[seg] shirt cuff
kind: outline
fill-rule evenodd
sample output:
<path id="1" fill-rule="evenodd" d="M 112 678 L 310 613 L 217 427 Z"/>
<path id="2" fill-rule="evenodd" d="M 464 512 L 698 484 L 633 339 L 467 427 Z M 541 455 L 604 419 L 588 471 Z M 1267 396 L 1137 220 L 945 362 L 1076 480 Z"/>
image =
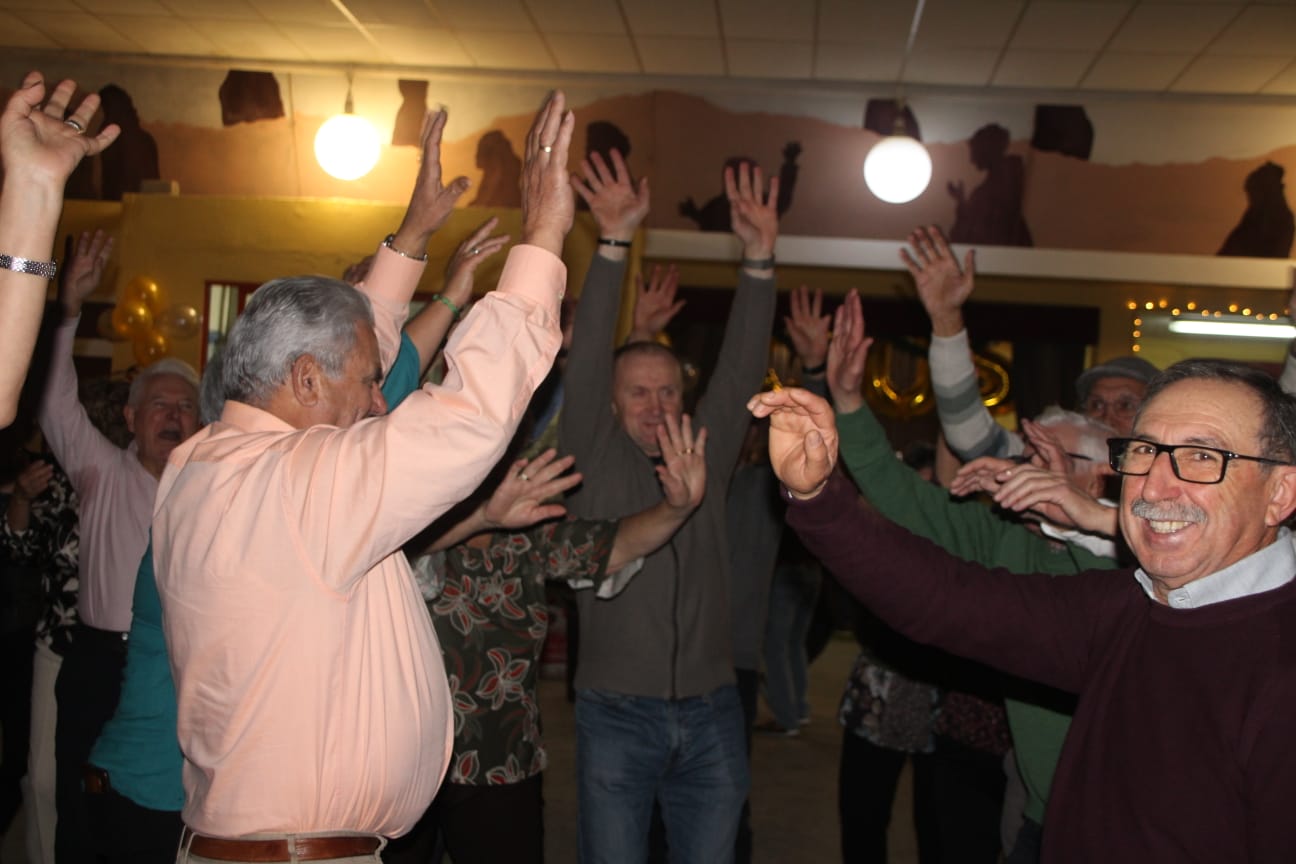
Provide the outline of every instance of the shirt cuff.
<path id="1" fill-rule="evenodd" d="M 567 268 L 560 258 L 537 246 L 521 244 L 510 251 L 499 280 L 497 292 L 519 295 L 551 311 L 556 320 L 558 313 L 558 307 L 565 293 L 567 273 Z"/>

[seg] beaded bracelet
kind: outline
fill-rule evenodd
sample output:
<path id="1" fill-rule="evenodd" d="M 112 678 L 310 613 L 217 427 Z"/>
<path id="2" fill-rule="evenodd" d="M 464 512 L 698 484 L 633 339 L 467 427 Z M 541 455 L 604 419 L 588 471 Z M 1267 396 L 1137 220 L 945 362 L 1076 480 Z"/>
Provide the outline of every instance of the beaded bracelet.
<path id="1" fill-rule="evenodd" d="M 443 294 L 439 293 L 432 295 L 432 300 L 439 302 L 446 306 L 452 313 L 453 317 L 457 320 L 461 314 L 461 308 Z"/>
<path id="2" fill-rule="evenodd" d="M 24 273 L 43 277 L 48 280 L 54 279 L 57 273 L 57 261 L 41 261 L 15 256 L 0 253 L 0 269 L 5 269 L 15 272 Z"/>

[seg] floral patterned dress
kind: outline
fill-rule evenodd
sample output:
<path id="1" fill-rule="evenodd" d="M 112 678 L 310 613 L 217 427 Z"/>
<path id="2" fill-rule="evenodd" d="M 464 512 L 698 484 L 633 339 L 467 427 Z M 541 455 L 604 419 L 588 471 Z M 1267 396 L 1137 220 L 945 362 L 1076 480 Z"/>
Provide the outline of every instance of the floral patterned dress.
<path id="1" fill-rule="evenodd" d="M 618 522 L 569 519 L 546 523 L 518 533 L 493 533 L 485 550 L 464 544 L 416 560 L 415 569 L 438 635 L 453 701 L 455 720 L 454 754 L 447 782 L 466 785 L 496 785 L 516 783 L 543 771 L 546 765 L 536 691 L 539 658 L 548 627 L 545 580 L 567 580 L 576 588 L 595 588 L 603 596 L 622 587 L 632 568 L 606 574 Z"/>

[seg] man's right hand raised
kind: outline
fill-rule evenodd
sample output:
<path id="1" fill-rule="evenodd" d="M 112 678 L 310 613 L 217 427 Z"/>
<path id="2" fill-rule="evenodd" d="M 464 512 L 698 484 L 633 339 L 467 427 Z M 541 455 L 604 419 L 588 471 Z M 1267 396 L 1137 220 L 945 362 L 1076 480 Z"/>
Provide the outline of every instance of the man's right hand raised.
<path id="1" fill-rule="evenodd" d="M 591 153 L 582 163 L 582 175 L 572 175 L 571 185 L 587 204 L 597 223 L 601 237 L 627 242 L 632 240 L 636 231 L 650 209 L 648 177 L 641 178 L 636 185 L 619 151 L 613 149 L 610 154 L 612 164 L 610 168 L 599 153 Z M 600 246 L 600 253 L 610 257 L 625 257 L 625 247 Z"/>
<path id="2" fill-rule="evenodd" d="M 113 248 L 113 239 L 101 229 L 92 233 L 83 231 L 79 236 L 75 248 L 64 270 L 60 293 L 60 301 L 67 319 L 79 317 L 84 302 L 97 288 L 101 281 L 107 261 Z"/>
<path id="3" fill-rule="evenodd" d="M 776 475 L 794 496 L 801 499 L 813 498 L 823 489 L 836 464 L 838 452 L 838 438 L 832 406 L 825 400 L 801 388 L 787 388 L 759 393 L 748 402 L 748 410 L 757 418 L 770 417 L 769 450 L 771 465 Z"/>
<path id="4" fill-rule="evenodd" d="M 917 228 L 910 234 L 909 241 L 912 250 L 901 247 L 900 257 L 914 279 L 917 292 L 931 320 L 934 335 L 942 337 L 955 336 L 964 329 L 962 309 L 973 289 L 975 276 L 975 251 L 970 249 L 966 253 L 961 267 L 940 230 L 934 226 Z"/>
<path id="5" fill-rule="evenodd" d="M 553 91 L 540 109 L 527 136 L 522 177 L 522 242 L 544 248 L 556 256 L 561 256 L 564 238 L 571 228 L 574 219 L 575 201 L 568 178 L 567 163 L 574 122 L 574 113 L 565 110 L 565 97 L 561 91 Z"/>

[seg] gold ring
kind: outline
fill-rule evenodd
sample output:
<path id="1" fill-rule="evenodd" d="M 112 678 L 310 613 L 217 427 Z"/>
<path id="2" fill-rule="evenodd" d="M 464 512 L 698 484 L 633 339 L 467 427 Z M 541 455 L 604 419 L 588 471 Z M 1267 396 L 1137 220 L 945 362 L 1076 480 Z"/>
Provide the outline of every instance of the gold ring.
<path id="1" fill-rule="evenodd" d="M 542 145 L 543 152 L 547 154 L 552 152 L 553 148 L 552 145 Z"/>
<path id="2" fill-rule="evenodd" d="M 470 249 L 470 254 L 475 255 L 479 254 L 481 250 L 480 247 L 474 247 Z"/>
<path id="3" fill-rule="evenodd" d="M 62 121 L 67 125 L 73 128 L 79 134 L 84 134 L 85 128 L 79 121 L 70 117 Z"/>
<path id="4" fill-rule="evenodd" d="M 529 478 L 525 471 L 520 471 L 518 476 L 520 480 L 525 481 L 523 482 L 529 481 Z"/>

